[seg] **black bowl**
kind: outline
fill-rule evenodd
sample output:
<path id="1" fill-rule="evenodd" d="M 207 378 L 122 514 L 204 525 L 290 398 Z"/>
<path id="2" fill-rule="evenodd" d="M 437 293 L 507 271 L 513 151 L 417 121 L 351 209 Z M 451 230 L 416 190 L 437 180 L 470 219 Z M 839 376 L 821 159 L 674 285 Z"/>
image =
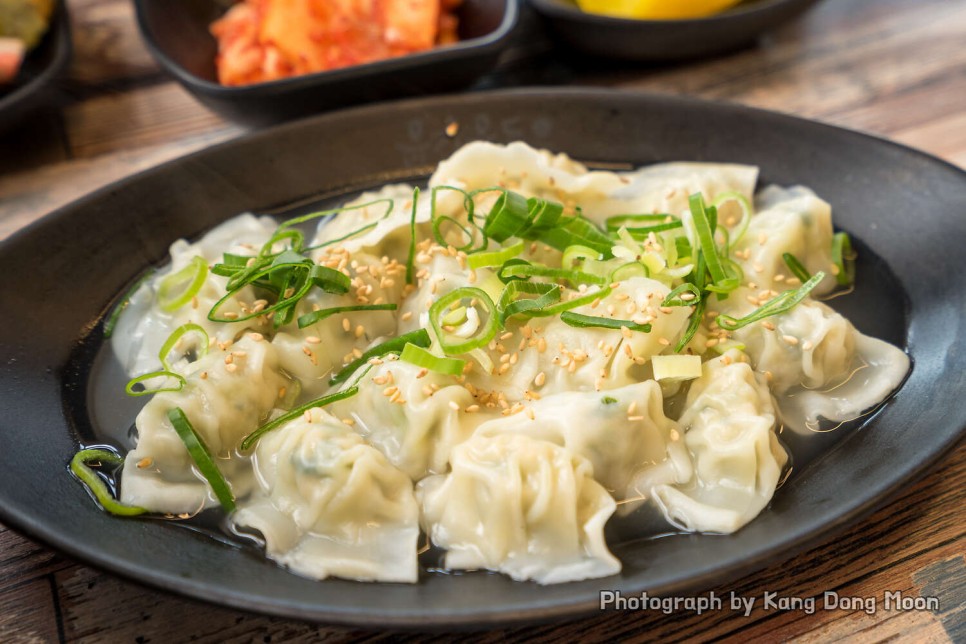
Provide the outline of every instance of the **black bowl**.
<path id="1" fill-rule="evenodd" d="M 464 88 L 493 68 L 518 20 L 518 0 L 465 0 L 458 10 L 460 41 L 455 44 L 401 57 L 346 68 L 238 87 L 226 87 L 218 83 L 215 66 L 217 43 L 209 31 L 210 24 L 224 13 L 226 4 L 217 0 L 134 0 L 139 27 L 149 50 L 162 66 L 202 103 L 225 118 L 248 125 L 265 125 L 344 106 L 406 96 L 447 92 Z"/>
<path id="2" fill-rule="evenodd" d="M 584 53 L 605 57 L 637 61 L 674 61 L 720 54 L 749 45 L 764 32 L 801 14 L 819 0 L 762 0 L 745 2 L 731 10 L 705 18 L 677 20 L 644 20 L 626 19 L 592 14 L 581 11 L 573 0 L 530 0 L 534 8 L 546 18 L 556 36 L 568 46 Z"/>
<path id="3" fill-rule="evenodd" d="M 69 19 L 66 7 L 63 3 L 59 3 L 53 15 L 48 31 L 41 42 L 33 51 L 29 52 L 19 73 L 12 85 L 0 86 L 0 132 L 15 124 L 28 110 L 40 104 L 50 83 L 61 73 L 68 63 L 71 52 L 71 41 Z"/>

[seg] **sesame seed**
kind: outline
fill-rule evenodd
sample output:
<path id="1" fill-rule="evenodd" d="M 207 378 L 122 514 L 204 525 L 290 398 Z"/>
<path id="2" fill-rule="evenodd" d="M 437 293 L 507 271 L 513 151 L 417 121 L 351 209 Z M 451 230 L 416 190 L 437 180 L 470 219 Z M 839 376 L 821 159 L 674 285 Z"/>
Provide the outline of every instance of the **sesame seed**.
<path id="1" fill-rule="evenodd" d="M 799 339 L 793 336 L 789 335 L 784 335 L 783 334 L 782 339 L 789 344 L 793 345 L 797 345 L 799 343 Z"/>
<path id="2" fill-rule="evenodd" d="M 357 423 L 354 419 L 350 418 L 345 418 L 341 420 L 345 425 L 349 426 L 353 426 Z"/>
<path id="3" fill-rule="evenodd" d="M 669 346 L 671 341 L 664 337 L 660 337 L 658 340 L 659 344 L 663 345 L 664 346 Z"/>
<path id="4" fill-rule="evenodd" d="M 317 344 L 321 343 L 321 339 L 319 337 L 315 336 L 307 336 L 305 339 L 306 342 L 310 344 Z"/>
<path id="5" fill-rule="evenodd" d="M 630 421 L 639 421 L 644 420 L 644 416 L 637 415 L 639 416 L 628 416 L 627 420 Z"/>
<path id="6" fill-rule="evenodd" d="M 149 467 L 153 464 L 153 459 L 149 457 L 145 457 L 138 461 L 137 468 L 142 469 Z"/>
<path id="7" fill-rule="evenodd" d="M 452 400 L 448 402 L 448 406 L 453 410 L 455 411 L 459 411 L 461 409 L 460 408 L 459 404 Z"/>
<path id="8" fill-rule="evenodd" d="M 360 338 L 365 334 L 365 330 L 364 326 L 360 325 L 357 325 L 354 334 L 356 338 Z"/>
<path id="9" fill-rule="evenodd" d="M 527 409 L 526 407 L 526 413 L 530 420 L 535 420 L 535 414 L 532 408 L 528 407 Z"/>
<path id="10" fill-rule="evenodd" d="M 776 327 L 775 326 L 771 321 L 765 320 L 761 322 L 761 326 L 762 326 L 768 330 L 773 331 L 774 331 Z"/>
<path id="11" fill-rule="evenodd" d="M 476 413 L 479 411 L 480 407 L 478 404 L 474 404 L 467 407 L 466 406 L 465 412 L 468 413 Z"/>
<path id="12" fill-rule="evenodd" d="M 347 318 L 343 318 L 342 323 L 342 327 L 345 332 L 350 332 L 351 330 L 351 323 L 349 319 Z"/>
<path id="13" fill-rule="evenodd" d="M 248 334 L 249 339 L 253 340 L 251 341 L 259 342 L 264 340 L 264 336 L 260 333 L 254 332 Z"/>
<path id="14" fill-rule="evenodd" d="M 226 364 L 225 368 L 227 372 L 232 373 L 236 372 L 238 368 L 236 364 L 230 363 L 232 364 Z"/>
<path id="15" fill-rule="evenodd" d="M 811 341 L 806 341 L 802 344 L 802 348 L 804 351 L 808 351 L 812 349 L 814 345 Z"/>
<path id="16" fill-rule="evenodd" d="M 680 437 L 679 433 L 676 429 L 672 428 L 669 433 L 669 438 L 670 436 L 671 441 L 678 441 Z"/>
<path id="17" fill-rule="evenodd" d="M 278 393 L 278 398 L 280 399 L 284 398 L 285 395 L 287 390 L 285 386 L 279 388 Z"/>
<path id="18" fill-rule="evenodd" d="M 637 401 L 632 401 L 628 407 L 627 411 L 628 415 L 632 415 L 636 410 L 637 406 Z"/>
<path id="19" fill-rule="evenodd" d="M 622 326 L 621 328 L 621 332 L 624 338 L 627 339 L 631 339 L 632 337 L 632 331 L 626 326 Z"/>
<path id="20" fill-rule="evenodd" d="M 395 386 L 391 386 L 386 388 L 382 391 L 383 395 L 389 397 L 394 395 L 395 394 L 399 392 L 398 387 Z"/>
<path id="21" fill-rule="evenodd" d="M 412 311 L 407 311 L 400 317 L 404 321 L 409 321 L 413 316 L 413 315 Z"/>
<path id="22" fill-rule="evenodd" d="M 546 380 L 546 376 L 545 372 L 541 371 L 542 372 L 538 373 L 534 380 L 534 384 L 539 387 L 541 387 L 545 384 Z"/>

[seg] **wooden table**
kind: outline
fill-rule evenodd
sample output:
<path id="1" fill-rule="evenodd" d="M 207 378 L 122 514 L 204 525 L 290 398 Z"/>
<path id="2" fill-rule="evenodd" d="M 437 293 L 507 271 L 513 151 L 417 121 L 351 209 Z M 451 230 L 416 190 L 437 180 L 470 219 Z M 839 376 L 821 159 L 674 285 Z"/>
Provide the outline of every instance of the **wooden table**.
<path id="1" fill-rule="evenodd" d="M 801 19 L 766 36 L 758 47 L 709 61 L 663 66 L 610 66 L 589 70 L 549 63 L 550 72 L 533 74 L 534 65 L 547 64 L 547 52 L 508 50 L 492 83 L 565 82 L 694 95 L 783 111 L 885 136 L 966 167 L 966 3 L 953 0 L 828 0 Z M 875 515 L 824 546 L 714 590 L 716 594 L 759 598 L 749 617 L 727 609 L 698 616 L 688 611 L 610 613 L 575 622 L 492 632 L 484 638 L 705 639 L 825 641 L 850 637 L 872 642 L 897 638 L 919 642 L 966 641 L 966 574 L 964 528 L 966 497 L 966 446 L 960 445 Z M 210 113 L 161 73 L 140 42 L 129 3 L 122 0 L 70 0 L 75 40 L 74 60 L 54 99 L 55 108 L 37 113 L 0 141 L 0 238 L 97 187 L 179 155 L 242 135 L 246 131 Z M 0 526 L 0 641 L 252 641 L 383 639 L 391 634 L 332 628 L 257 616 L 177 598 L 125 582 L 69 560 Z M 850 597 L 878 598 L 878 609 L 873 615 L 861 610 L 763 610 L 764 592 L 790 597 L 820 597 L 827 591 Z M 882 605 L 886 591 L 940 599 L 938 610 L 910 611 L 885 610 Z"/>

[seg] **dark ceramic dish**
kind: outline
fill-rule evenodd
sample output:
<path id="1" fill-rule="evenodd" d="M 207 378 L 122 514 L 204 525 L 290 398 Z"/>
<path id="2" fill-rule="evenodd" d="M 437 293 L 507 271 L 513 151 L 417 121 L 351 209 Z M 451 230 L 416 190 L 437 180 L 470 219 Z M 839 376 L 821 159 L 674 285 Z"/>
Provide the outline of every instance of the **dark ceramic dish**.
<path id="1" fill-rule="evenodd" d="M 601 91 L 529 90 L 415 100 L 334 113 L 260 132 L 155 168 L 97 192 L 44 218 L 0 245 L 0 304 L 5 316 L 5 340 L 0 348 L 0 521 L 79 560 L 153 587 L 236 608 L 330 623 L 418 628 L 473 627 L 578 616 L 596 611 L 600 589 L 670 594 L 700 591 L 781 560 L 830 538 L 883 504 L 957 442 L 966 423 L 966 350 L 962 311 L 966 309 L 966 264 L 924 259 L 957 256 L 966 234 L 966 173 L 930 156 L 875 138 L 774 113 L 680 98 Z M 420 178 L 463 143 L 478 138 L 500 141 L 521 139 L 589 161 L 638 165 L 678 159 L 759 164 L 765 182 L 809 185 L 835 206 L 836 222 L 860 243 L 859 283 L 853 294 L 833 301 L 863 331 L 906 347 L 915 364 L 903 388 L 861 427 L 834 434 L 826 452 L 808 465 L 797 459 L 793 474 L 761 516 L 733 536 L 681 535 L 643 541 L 626 532 L 611 543 L 624 568 L 620 576 L 545 587 L 484 573 L 449 575 L 423 572 L 417 585 L 370 584 L 338 580 L 314 582 L 287 573 L 248 549 L 232 547 L 167 522 L 115 518 L 100 512 L 66 467 L 79 442 L 95 441 L 86 388 L 105 312 L 136 275 L 163 259 L 172 240 L 193 236 L 246 209 L 268 210 L 342 194 L 390 181 Z M 451 121 L 460 124 L 455 139 L 444 134 Z"/>
<path id="2" fill-rule="evenodd" d="M 598 56 L 636 61 L 674 61 L 721 54 L 749 45 L 764 32 L 796 17 L 819 0 L 749 0 L 728 11 L 705 18 L 678 20 L 632 20 L 586 13 L 580 10 L 574 0 L 530 0 L 531 4 L 549 23 L 555 35 L 571 49 Z"/>
<path id="3" fill-rule="evenodd" d="M 70 24 L 66 8 L 63 3 L 59 3 L 52 18 L 49 28 L 40 44 L 26 56 L 24 63 L 15 81 L 9 85 L 0 85 L 0 132 L 16 123 L 27 111 L 40 103 L 48 86 L 64 69 L 69 61 L 71 50 Z"/>
<path id="4" fill-rule="evenodd" d="M 406 56 L 346 68 L 239 87 L 225 87 L 218 83 L 215 68 L 217 44 L 209 32 L 209 25 L 224 13 L 227 3 L 216 0 L 134 0 L 140 30 L 149 50 L 167 72 L 172 75 L 203 104 L 226 118 L 249 125 L 265 125 L 350 105 L 407 96 L 448 92 L 464 88 L 493 68 L 518 20 L 518 0 L 465 0 L 458 10 L 460 41 L 456 44 Z"/>

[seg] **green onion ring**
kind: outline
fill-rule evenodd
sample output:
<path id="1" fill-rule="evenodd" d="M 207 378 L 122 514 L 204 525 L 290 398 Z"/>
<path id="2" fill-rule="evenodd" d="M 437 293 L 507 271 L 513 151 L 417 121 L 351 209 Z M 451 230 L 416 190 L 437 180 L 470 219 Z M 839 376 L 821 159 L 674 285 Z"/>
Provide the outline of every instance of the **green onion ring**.
<path id="1" fill-rule="evenodd" d="M 88 464 L 95 461 L 105 464 L 117 466 L 123 464 L 124 459 L 109 450 L 103 449 L 84 449 L 76 453 L 70 461 L 70 470 L 87 488 L 93 495 L 98 504 L 108 513 L 118 516 L 136 516 L 147 513 L 147 509 L 137 506 L 124 504 L 115 499 L 105 483 Z"/>
<path id="2" fill-rule="evenodd" d="M 160 308 L 166 312 L 172 312 L 180 308 L 192 300 L 201 289 L 205 282 L 208 271 L 208 265 L 203 257 L 195 256 L 187 265 L 177 272 L 168 275 L 161 279 L 158 289 L 158 300 Z"/>
<path id="3" fill-rule="evenodd" d="M 525 248 L 525 242 L 521 240 L 509 246 L 494 251 L 484 252 L 479 252 L 467 256 L 467 266 L 473 270 L 485 267 L 495 266 L 499 266 L 521 254 Z"/>
<path id="4" fill-rule="evenodd" d="M 702 299 L 702 292 L 693 284 L 686 282 L 671 290 L 662 302 L 661 306 L 668 307 L 693 306 Z M 686 300 L 679 297 L 686 292 L 691 293 L 695 297 L 691 300 Z"/>
<path id="5" fill-rule="evenodd" d="M 466 362 L 461 359 L 438 356 L 423 348 L 408 342 L 403 349 L 400 358 L 401 360 L 432 371 L 448 375 L 457 376 L 462 375 Z"/>
<path id="6" fill-rule="evenodd" d="M 782 254 L 782 257 L 785 263 L 793 275 L 804 283 L 808 281 L 812 276 L 802 263 L 792 254 L 787 252 Z"/>
<path id="7" fill-rule="evenodd" d="M 166 370 L 160 370 L 138 376 L 129 380 L 125 387 L 125 393 L 130 396 L 137 397 L 164 392 L 174 392 L 181 391 L 186 384 L 186 379 L 179 374 Z M 146 390 L 138 392 L 133 390 L 134 385 L 158 377 L 169 377 L 174 378 L 180 382 L 176 387 L 164 387 L 152 390 L 144 389 Z"/>
<path id="8" fill-rule="evenodd" d="M 159 356 L 163 369 L 169 372 L 172 370 L 171 364 L 168 360 L 168 356 L 172 350 L 182 337 L 188 333 L 197 333 L 201 338 L 196 351 L 197 356 L 196 360 L 203 358 L 208 353 L 209 345 L 209 337 L 205 329 L 198 325 L 193 323 L 187 323 L 174 330 L 162 346 L 159 352 Z"/>
<path id="9" fill-rule="evenodd" d="M 459 355 L 470 351 L 475 348 L 484 346 L 495 336 L 499 329 L 499 315 L 496 307 L 487 293 L 480 288 L 472 287 L 462 287 L 454 290 L 438 299 L 429 309 L 429 316 L 430 324 L 438 339 L 440 346 L 447 355 Z M 460 302 L 465 299 L 475 300 L 486 309 L 487 318 L 481 322 L 481 327 L 473 338 L 454 341 L 448 340 L 440 322 L 454 302 Z"/>
<path id="10" fill-rule="evenodd" d="M 407 342 L 426 348 L 432 343 L 428 333 L 424 328 L 415 331 L 398 336 L 367 350 L 358 358 L 344 367 L 329 380 L 329 385 L 336 385 L 346 381 L 358 368 L 370 360 L 387 354 L 401 351 Z"/>

